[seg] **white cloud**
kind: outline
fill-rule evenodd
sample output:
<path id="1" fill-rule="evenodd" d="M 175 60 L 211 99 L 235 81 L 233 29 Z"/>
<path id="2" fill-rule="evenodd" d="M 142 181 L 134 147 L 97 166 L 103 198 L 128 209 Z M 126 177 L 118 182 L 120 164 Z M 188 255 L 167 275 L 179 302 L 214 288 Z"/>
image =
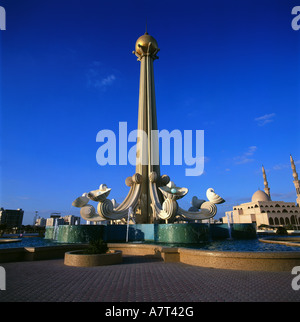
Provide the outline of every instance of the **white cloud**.
<path id="1" fill-rule="evenodd" d="M 111 86 L 116 79 L 115 75 L 113 74 L 111 74 L 107 76 L 101 78 L 98 73 L 93 70 L 90 70 L 87 76 L 87 85 L 88 87 L 92 87 L 98 89 L 105 89 L 109 86 Z"/>
<path id="2" fill-rule="evenodd" d="M 86 71 L 87 87 L 92 88 L 103 90 L 105 90 L 115 82 L 116 78 L 115 73 L 108 72 L 105 68 L 102 63 L 98 61 L 93 61 L 89 69 Z"/>
<path id="3" fill-rule="evenodd" d="M 273 170 L 283 170 L 281 169 L 291 168 L 291 163 L 289 162 L 285 163 L 283 163 L 277 164 L 273 166 Z M 300 160 L 296 160 L 298 161 L 294 161 L 294 163 L 295 165 L 300 164 Z M 298 168 L 297 171 L 298 173 Z"/>
<path id="4" fill-rule="evenodd" d="M 243 153 L 244 154 L 238 156 L 234 158 L 235 163 L 238 164 L 243 164 L 248 163 L 254 161 L 254 160 L 255 159 L 251 158 L 257 149 L 257 147 L 255 146 L 250 146 L 247 150 L 247 151 Z"/>
<path id="5" fill-rule="evenodd" d="M 289 191 L 291 192 L 283 193 L 277 193 L 273 192 L 271 196 L 272 197 L 276 197 L 276 200 L 288 200 L 292 198 L 296 198 L 296 194 L 295 191 Z"/>
<path id="6" fill-rule="evenodd" d="M 273 170 L 281 170 L 285 168 L 288 168 L 289 166 L 287 163 L 285 164 L 277 164 L 273 166 Z"/>
<path id="7" fill-rule="evenodd" d="M 17 198 L 21 200 L 28 200 L 31 198 L 27 196 L 18 196 Z"/>
<path id="8" fill-rule="evenodd" d="M 257 149 L 257 147 L 255 146 L 250 146 L 246 152 L 243 154 L 246 156 L 250 156 L 254 154 L 254 153 Z"/>
<path id="9" fill-rule="evenodd" d="M 114 74 L 110 74 L 112 75 L 109 75 L 101 80 L 100 85 L 100 87 L 111 85 L 115 80 L 116 78 Z"/>
<path id="10" fill-rule="evenodd" d="M 258 126 L 263 126 L 274 121 L 274 117 L 277 115 L 274 113 L 269 113 L 271 114 L 266 114 L 262 116 L 258 117 L 254 119 L 257 123 Z"/>

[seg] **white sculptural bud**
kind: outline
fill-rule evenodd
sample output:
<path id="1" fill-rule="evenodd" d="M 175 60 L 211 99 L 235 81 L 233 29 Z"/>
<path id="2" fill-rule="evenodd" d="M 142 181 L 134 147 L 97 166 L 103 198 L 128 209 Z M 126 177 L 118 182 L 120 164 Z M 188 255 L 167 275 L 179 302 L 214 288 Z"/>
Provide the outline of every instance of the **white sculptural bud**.
<path id="1" fill-rule="evenodd" d="M 80 208 L 84 206 L 88 203 L 90 199 L 88 197 L 87 193 L 84 193 L 83 195 L 75 199 L 72 204 L 73 206 L 78 207 Z"/>
<path id="2" fill-rule="evenodd" d="M 205 202 L 205 200 L 201 200 L 199 199 L 195 196 L 193 196 L 192 201 L 192 203 L 191 201 L 193 207 L 199 209 L 200 209 L 201 205 Z"/>
<path id="3" fill-rule="evenodd" d="M 225 200 L 213 191 L 215 190 L 211 188 L 210 188 L 208 189 L 207 190 L 206 195 L 209 201 L 215 204 L 220 204 L 225 202 Z"/>
<path id="4" fill-rule="evenodd" d="M 173 181 L 169 181 L 169 183 L 167 185 L 170 189 L 175 187 L 175 183 Z"/>
<path id="5" fill-rule="evenodd" d="M 107 185 L 105 184 L 101 184 L 99 187 L 100 190 L 103 191 L 107 189 Z"/>

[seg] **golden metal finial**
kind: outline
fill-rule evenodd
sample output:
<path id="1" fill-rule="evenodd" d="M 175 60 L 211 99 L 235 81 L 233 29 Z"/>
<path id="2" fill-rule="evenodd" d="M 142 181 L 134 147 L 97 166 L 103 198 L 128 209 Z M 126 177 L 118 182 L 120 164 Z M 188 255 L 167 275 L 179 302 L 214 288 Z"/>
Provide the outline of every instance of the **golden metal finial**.
<path id="1" fill-rule="evenodd" d="M 138 38 L 138 39 L 136 42 L 135 48 L 135 52 L 139 54 L 140 55 L 146 54 L 147 53 L 151 55 L 156 55 L 156 54 L 158 50 L 158 46 L 156 40 L 151 36 L 147 33 L 145 33 L 145 34 Z"/>

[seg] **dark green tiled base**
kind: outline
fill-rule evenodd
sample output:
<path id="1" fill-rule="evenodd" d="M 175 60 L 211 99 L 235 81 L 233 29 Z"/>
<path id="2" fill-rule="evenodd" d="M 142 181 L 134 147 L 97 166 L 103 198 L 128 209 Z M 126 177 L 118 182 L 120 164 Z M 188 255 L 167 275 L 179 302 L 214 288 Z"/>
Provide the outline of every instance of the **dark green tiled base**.
<path id="1" fill-rule="evenodd" d="M 209 241 L 211 239 L 225 239 L 229 237 L 227 225 L 215 225 L 211 224 L 210 227 L 206 224 L 196 223 L 187 223 L 183 224 L 143 224 L 129 225 L 128 236 L 128 241 L 133 242 L 143 241 L 147 242 L 168 243 L 191 244 Z M 54 239 L 62 243 L 83 243 L 100 238 L 107 242 L 125 242 L 127 234 L 127 225 L 62 225 L 57 227 L 56 232 L 54 227 L 46 227 L 45 239 Z M 256 238 L 255 226 L 251 224 L 234 224 L 232 228 L 232 237 L 237 239 Z"/>

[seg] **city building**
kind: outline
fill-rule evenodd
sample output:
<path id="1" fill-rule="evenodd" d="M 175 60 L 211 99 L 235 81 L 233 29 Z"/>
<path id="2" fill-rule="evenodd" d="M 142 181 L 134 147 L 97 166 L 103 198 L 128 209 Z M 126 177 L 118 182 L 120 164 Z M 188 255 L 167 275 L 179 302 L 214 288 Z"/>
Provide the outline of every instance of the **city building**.
<path id="1" fill-rule="evenodd" d="M 59 218 L 53 217 L 49 217 L 51 218 L 47 218 L 46 221 L 46 226 L 55 226 L 55 223 L 57 223 L 57 225 L 64 225 L 65 223 L 63 218 L 57 217 Z"/>
<path id="2" fill-rule="evenodd" d="M 63 217 L 58 214 L 52 214 L 51 213 L 50 218 L 38 218 L 35 223 L 36 226 L 42 226 L 40 227 L 49 226 L 55 226 L 55 222 L 57 221 L 57 225 L 79 225 L 80 223 L 80 219 L 82 218 L 75 216 L 71 215 L 63 216 Z"/>
<path id="3" fill-rule="evenodd" d="M 0 211 L 0 224 L 4 224 L 8 227 L 6 228 L 21 228 L 22 224 L 24 211 L 21 209 L 13 210 L 1 208 Z"/>
<path id="4" fill-rule="evenodd" d="M 35 222 L 35 226 L 44 227 L 46 226 L 46 219 L 44 218 L 38 217 L 40 218 L 37 218 Z"/>
<path id="5" fill-rule="evenodd" d="M 225 213 L 225 217 L 222 217 L 223 223 L 255 223 L 259 227 L 260 225 L 281 226 L 286 226 L 291 225 L 297 227 L 299 230 L 300 224 L 300 210 L 299 206 L 300 200 L 300 186 L 298 176 L 293 158 L 290 156 L 293 173 L 294 183 L 296 190 L 296 202 L 272 201 L 264 167 L 262 168 L 264 183 L 264 191 L 258 190 L 253 194 L 250 202 L 241 204 L 233 207 L 233 210 Z"/>
<path id="6" fill-rule="evenodd" d="M 80 223 L 80 221 L 81 217 L 70 215 L 69 215 L 62 217 L 64 220 L 65 224 L 72 225 L 79 225 Z"/>

